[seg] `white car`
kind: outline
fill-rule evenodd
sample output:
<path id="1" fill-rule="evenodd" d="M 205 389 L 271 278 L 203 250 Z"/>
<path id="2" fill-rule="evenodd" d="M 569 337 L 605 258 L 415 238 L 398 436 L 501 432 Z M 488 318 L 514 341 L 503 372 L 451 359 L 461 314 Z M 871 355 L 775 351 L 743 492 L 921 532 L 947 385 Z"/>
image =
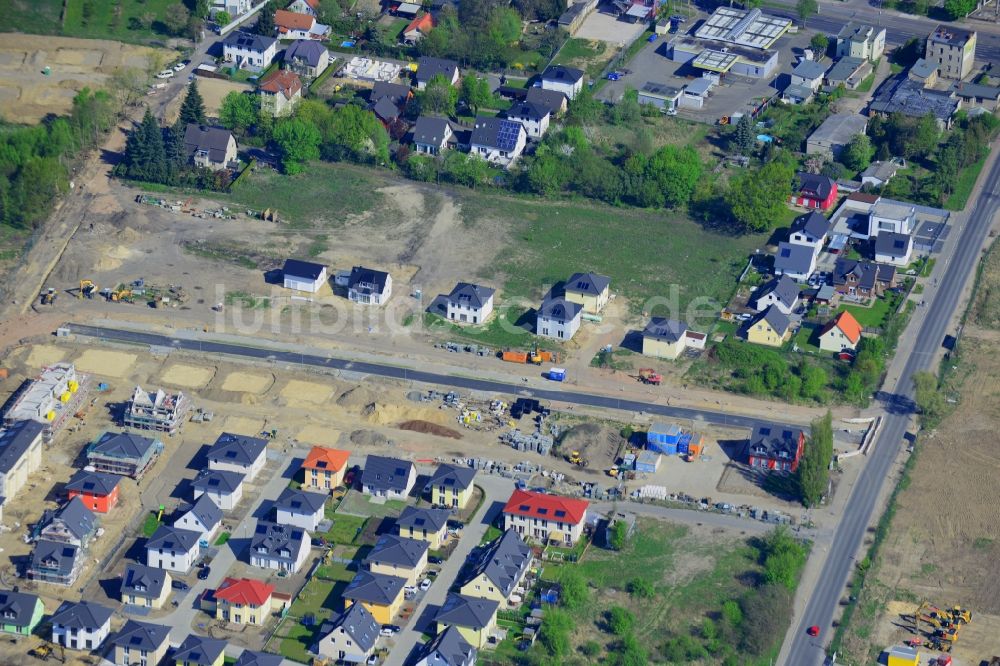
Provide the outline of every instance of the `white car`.
<path id="1" fill-rule="evenodd" d="M 423 579 L 419 585 L 419 589 L 426 592 L 431 587 L 432 583 L 431 579 L 427 578 Z"/>
<path id="2" fill-rule="evenodd" d="M 161 79 L 168 79 L 173 77 L 176 73 L 171 69 L 167 69 L 160 72 L 156 75 L 156 78 Z"/>
<path id="3" fill-rule="evenodd" d="M 188 63 L 188 61 L 181 61 L 173 66 L 173 70 L 177 72 L 183 71 L 186 67 Z"/>

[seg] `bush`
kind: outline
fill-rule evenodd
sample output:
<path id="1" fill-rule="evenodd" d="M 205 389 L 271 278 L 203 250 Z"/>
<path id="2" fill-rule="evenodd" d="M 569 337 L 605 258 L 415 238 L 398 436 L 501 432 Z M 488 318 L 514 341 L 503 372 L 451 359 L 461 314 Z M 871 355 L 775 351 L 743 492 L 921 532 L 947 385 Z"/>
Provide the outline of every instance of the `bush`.
<path id="1" fill-rule="evenodd" d="M 576 610 L 583 606 L 587 601 L 589 594 L 586 583 L 579 571 L 573 566 L 565 566 L 562 570 L 559 577 L 559 582 L 561 586 L 561 605 L 570 610 Z"/>
<path id="2" fill-rule="evenodd" d="M 793 595 L 785 586 L 776 584 L 767 584 L 744 596 L 740 603 L 743 619 L 740 628 L 740 647 L 755 656 L 761 656 L 782 640 L 791 617 Z"/>
<path id="3" fill-rule="evenodd" d="M 655 594 L 655 589 L 652 583 L 644 579 L 638 578 L 634 578 L 627 584 L 627 590 L 630 595 L 637 598 L 652 598 Z"/>
<path id="4" fill-rule="evenodd" d="M 688 634 L 682 634 L 673 637 L 666 641 L 662 647 L 662 653 L 664 658 L 670 662 L 681 663 L 686 663 L 709 657 L 708 652 L 698 641 Z"/>
<path id="5" fill-rule="evenodd" d="M 595 657 L 601 652 L 601 644 L 594 640 L 589 640 L 578 648 L 582 654 L 588 657 Z"/>
<path id="6" fill-rule="evenodd" d="M 626 609 L 619 606 L 614 606 L 607 613 L 608 624 L 612 633 L 618 636 L 624 636 L 630 633 L 635 623 L 635 618 L 633 614 Z"/>

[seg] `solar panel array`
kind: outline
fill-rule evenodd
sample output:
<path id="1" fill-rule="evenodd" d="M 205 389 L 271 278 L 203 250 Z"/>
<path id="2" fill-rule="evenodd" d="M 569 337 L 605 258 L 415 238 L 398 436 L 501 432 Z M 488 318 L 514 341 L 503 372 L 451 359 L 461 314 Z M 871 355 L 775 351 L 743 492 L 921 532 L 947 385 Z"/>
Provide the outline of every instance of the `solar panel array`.
<path id="1" fill-rule="evenodd" d="M 508 151 L 512 150 L 516 147 L 521 129 L 521 125 L 516 122 L 508 120 L 501 120 L 497 135 L 497 144 L 500 149 Z"/>
<path id="2" fill-rule="evenodd" d="M 770 48 L 787 30 L 792 22 L 788 19 L 766 15 L 757 8 L 748 12 L 727 7 L 719 7 L 703 24 L 696 32 L 695 36 L 702 39 L 711 39 L 761 49 Z"/>

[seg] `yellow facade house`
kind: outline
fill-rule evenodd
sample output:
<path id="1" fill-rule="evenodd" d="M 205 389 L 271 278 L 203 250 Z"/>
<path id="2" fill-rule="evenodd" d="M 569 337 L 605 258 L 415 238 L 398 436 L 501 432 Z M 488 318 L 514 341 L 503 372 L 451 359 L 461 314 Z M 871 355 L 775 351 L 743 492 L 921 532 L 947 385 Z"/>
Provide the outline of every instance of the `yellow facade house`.
<path id="1" fill-rule="evenodd" d="M 429 546 L 429 542 L 422 539 L 411 539 L 392 534 L 383 534 L 378 540 L 376 544 L 364 561 L 369 570 L 374 573 L 404 578 L 408 586 L 416 585 L 427 566 Z"/>
<path id="2" fill-rule="evenodd" d="M 610 300 L 610 278 L 596 273 L 575 273 L 565 282 L 565 300 L 581 305 L 585 314 L 598 315 Z"/>
<path id="3" fill-rule="evenodd" d="M 497 602 L 504 608 L 518 605 L 523 598 L 523 589 L 519 589 L 533 562 L 533 554 L 531 548 L 527 546 L 515 530 L 510 529 L 492 543 L 477 565 L 472 574 L 460 590 L 462 595 L 492 600 Z"/>
<path id="4" fill-rule="evenodd" d="M 791 320 L 772 305 L 752 319 L 745 330 L 747 340 L 752 343 L 774 347 L 780 347 L 791 338 Z"/>
<path id="5" fill-rule="evenodd" d="M 447 537 L 447 524 L 452 512 L 446 509 L 430 509 L 407 506 L 396 520 L 397 531 L 399 536 L 411 539 L 421 539 L 428 542 L 431 550 L 439 550 L 444 544 Z"/>
<path id="6" fill-rule="evenodd" d="M 481 649 L 486 646 L 491 636 L 497 631 L 497 611 L 499 607 L 499 602 L 489 599 L 471 597 L 453 593 L 448 596 L 435 617 L 438 634 L 450 627 L 457 629 L 464 639 L 476 648 Z"/>
<path id="7" fill-rule="evenodd" d="M 425 487 L 430 490 L 432 504 L 436 506 L 459 510 L 466 508 L 473 493 L 475 472 L 472 468 L 443 464 L 438 466 Z"/>
<path id="8" fill-rule="evenodd" d="M 390 624 L 398 614 L 403 604 L 406 579 L 362 570 L 352 580 L 342 594 L 345 602 L 345 609 L 356 603 L 362 603 L 372 615 L 379 624 Z"/>

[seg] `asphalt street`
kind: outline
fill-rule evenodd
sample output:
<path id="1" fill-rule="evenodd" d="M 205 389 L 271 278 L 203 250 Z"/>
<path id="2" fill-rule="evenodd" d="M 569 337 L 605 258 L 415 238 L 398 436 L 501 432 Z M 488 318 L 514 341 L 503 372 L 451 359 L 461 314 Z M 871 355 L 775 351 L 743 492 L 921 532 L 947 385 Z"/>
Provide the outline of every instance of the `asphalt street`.
<path id="1" fill-rule="evenodd" d="M 698 420 L 717 425 L 751 429 L 761 424 L 781 425 L 768 420 L 713 411 L 693 409 L 564 390 L 528 388 L 524 385 L 415 370 L 400 366 L 356 361 L 221 342 L 172 337 L 150 333 L 98 327 L 72 323 L 66 325 L 73 334 L 116 342 L 172 348 L 203 353 L 230 355 L 267 361 L 289 363 L 373 375 L 458 389 L 506 394 L 594 407 L 639 412 L 683 420 Z"/>
<path id="2" fill-rule="evenodd" d="M 882 400 L 887 413 L 882 431 L 869 456 L 833 537 L 825 564 L 798 626 L 786 663 L 795 666 L 806 666 L 823 663 L 825 656 L 823 645 L 832 635 L 831 624 L 840 599 L 846 594 L 845 587 L 880 494 L 899 451 L 912 410 L 912 377 L 915 372 L 931 369 L 937 351 L 942 344 L 952 317 L 962 298 L 962 292 L 980 257 L 982 245 L 1000 205 L 1000 161 L 995 161 L 985 181 L 980 195 L 971 207 L 972 213 L 959 239 L 950 265 L 941 267 L 940 287 L 927 307 L 916 313 L 913 324 L 918 326 L 915 342 L 894 389 L 886 387 L 887 391 L 895 391 Z M 823 631 L 818 639 L 807 637 L 806 629 L 817 624 Z"/>

